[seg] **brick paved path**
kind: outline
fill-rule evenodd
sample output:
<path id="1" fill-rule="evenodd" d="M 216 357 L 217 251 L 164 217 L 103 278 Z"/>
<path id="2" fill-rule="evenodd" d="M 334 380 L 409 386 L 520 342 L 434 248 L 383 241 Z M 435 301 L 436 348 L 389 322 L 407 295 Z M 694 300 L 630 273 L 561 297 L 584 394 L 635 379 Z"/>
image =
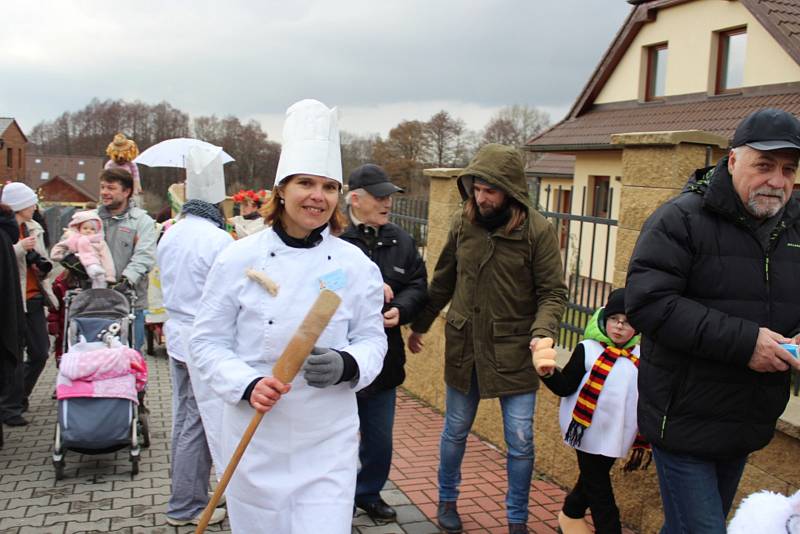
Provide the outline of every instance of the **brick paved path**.
<path id="1" fill-rule="evenodd" d="M 103 532 L 139 534 L 191 533 L 193 528 L 167 526 L 164 515 L 169 494 L 169 438 L 171 397 L 168 364 L 163 356 L 148 358 L 150 373 L 146 404 L 151 411 L 151 448 L 143 450 L 139 474 L 131 479 L 127 449 L 111 454 L 90 456 L 67 452 L 65 479 L 56 482 L 51 460 L 56 406 L 50 396 L 55 378 L 55 368 L 49 365 L 33 394 L 30 410 L 25 416 L 32 422 L 28 427 L 5 427 L 5 446 L 0 452 L 0 534 Z M 441 415 L 402 391 L 399 395 L 395 433 L 395 455 L 389 483 L 383 493 L 384 499 L 398 509 L 398 522 L 378 526 L 361 511 L 353 520 L 353 534 L 429 534 L 439 531 L 434 524 L 437 498 L 436 481 L 439 436 L 443 422 Z M 463 468 L 463 484 L 459 505 L 466 532 L 477 533 L 507 532 L 503 500 L 506 487 L 504 457 L 498 450 L 474 436 L 470 436 Z M 563 490 L 546 481 L 535 480 L 531 497 L 530 531 L 537 533 L 555 533 L 556 515 L 564 496 Z M 227 520 L 221 525 L 209 528 L 207 532 L 230 532 Z"/>

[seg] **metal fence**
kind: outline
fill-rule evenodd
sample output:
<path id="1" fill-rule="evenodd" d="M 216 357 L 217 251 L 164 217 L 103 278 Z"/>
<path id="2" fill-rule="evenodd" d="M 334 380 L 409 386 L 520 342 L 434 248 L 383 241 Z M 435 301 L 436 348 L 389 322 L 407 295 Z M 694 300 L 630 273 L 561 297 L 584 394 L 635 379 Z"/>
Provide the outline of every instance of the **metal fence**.
<path id="1" fill-rule="evenodd" d="M 568 290 L 568 305 L 561 322 L 558 344 L 572 351 L 581 339 L 588 320 L 596 309 L 604 304 L 612 286 L 613 269 L 612 244 L 616 238 L 616 231 L 611 231 L 619 222 L 612 217 L 613 189 L 597 187 L 592 188 L 582 187 L 580 204 L 576 206 L 575 187 L 564 188 L 548 186 L 536 192 L 536 196 L 541 206 L 539 210 L 556 228 L 561 249 L 565 280 Z"/>
<path id="2" fill-rule="evenodd" d="M 424 252 L 427 245 L 428 225 L 428 198 L 408 197 L 396 195 L 391 199 L 393 200 L 392 211 L 390 215 L 390 220 L 405 230 L 414 238 L 424 258 Z"/>

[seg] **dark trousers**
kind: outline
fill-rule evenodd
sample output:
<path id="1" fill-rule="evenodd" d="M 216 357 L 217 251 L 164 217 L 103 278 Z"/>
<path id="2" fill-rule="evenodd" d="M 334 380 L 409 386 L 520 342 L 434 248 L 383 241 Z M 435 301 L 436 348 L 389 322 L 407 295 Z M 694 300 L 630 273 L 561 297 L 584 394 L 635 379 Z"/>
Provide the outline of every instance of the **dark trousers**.
<path id="1" fill-rule="evenodd" d="M 23 372 L 23 367 L 22 362 L 18 360 L 19 356 L 2 350 L 2 356 L 0 356 L 0 422 L 4 421 L 12 417 L 21 415 L 22 411 L 22 399 L 24 395 Z"/>
<path id="2" fill-rule="evenodd" d="M 391 464 L 392 452 L 392 436 L 396 399 L 396 388 L 365 395 L 358 395 L 357 400 L 360 425 L 360 437 L 359 456 L 361 467 L 357 476 L 355 503 L 360 504 L 371 504 L 377 502 L 380 498 L 380 492 L 388 478 Z"/>
<path id="3" fill-rule="evenodd" d="M 26 335 L 27 355 L 24 365 L 24 391 L 23 406 L 27 409 L 28 398 L 32 392 L 47 362 L 49 351 L 49 341 L 43 297 L 39 296 L 26 301 Z"/>
<path id="4" fill-rule="evenodd" d="M 2 390 L 0 394 L 0 420 L 5 420 L 12 417 L 21 415 L 28 405 L 28 398 L 47 362 L 49 350 L 49 340 L 43 298 L 39 296 L 26 301 L 25 327 L 26 351 L 26 360 L 21 364 L 5 358 L 0 366 L 2 372 Z"/>
<path id="5" fill-rule="evenodd" d="M 610 470 L 616 459 L 599 455 L 587 453 L 576 450 L 579 468 L 579 478 L 571 492 L 566 497 L 562 510 L 566 516 L 575 519 L 583 519 L 587 508 L 591 511 L 591 514 L 597 534 L 621 534 L 621 527 L 618 508 L 616 504 L 610 477 Z"/>

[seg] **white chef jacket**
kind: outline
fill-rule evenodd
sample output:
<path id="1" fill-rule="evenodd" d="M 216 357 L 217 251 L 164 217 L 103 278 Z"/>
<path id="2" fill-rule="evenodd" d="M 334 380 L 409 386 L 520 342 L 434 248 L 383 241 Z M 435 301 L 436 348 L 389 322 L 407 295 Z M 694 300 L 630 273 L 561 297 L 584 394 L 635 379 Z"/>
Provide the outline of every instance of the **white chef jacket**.
<path id="1" fill-rule="evenodd" d="M 157 247 L 157 260 L 161 275 L 163 302 L 168 315 L 164 328 L 168 356 L 187 364 L 193 391 L 203 424 L 217 480 L 219 480 L 227 464 L 227 457 L 223 455 L 221 443 L 222 412 L 223 403 L 220 397 L 197 377 L 197 371 L 191 360 L 189 345 L 195 314 L 198 308 L 207 276 L 218 254 L 233 241 L 232 237 L 209 220 L 191 214 L 187 214 L 165 232 Z"/>
<path id="2" fill-rule="evenodd" d="M 345 351 L 354 357 L 359 369 L 357 384 L 343 383 L 321 389 L 310 387 L 300 373 L 292 383 L 292 389 L 265 416 L 234 474 L 226 493 L 232 529 L 237 533 L 264 532 L 294 534 L 318 532 L 348 534 L 351 528 L 358 450 L 358 419 L 355 392 L 369 384 L 380 372 L 387 347 L 382 318 L 383 284 L 379 269 L 357 248 L 323 231 L 321 243 L 314 248 L 294 248 L 287 246 L 271 228 L 230 244 L 218 257 L 210 273 L 197 314 L 191 344 L 193 359 L 203 381 L 209 384 L 226 402 L 223 420 L 224 453 L 231 455 L 255 412 L 242 396 L 247 386 L 256 378 L 267 376 L 323 287 L 334 290 L 343 301 L 316 345 Z M 262 272 L 280 286 L 275 297 L 244 274 L 249 267 Z"/>

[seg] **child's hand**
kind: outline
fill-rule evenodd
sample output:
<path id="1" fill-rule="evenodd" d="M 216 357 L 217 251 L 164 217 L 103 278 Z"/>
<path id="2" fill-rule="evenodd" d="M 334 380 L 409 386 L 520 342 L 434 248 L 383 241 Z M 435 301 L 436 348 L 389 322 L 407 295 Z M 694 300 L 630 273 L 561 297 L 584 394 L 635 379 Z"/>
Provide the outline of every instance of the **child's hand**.
<path id="1" fill-rule="evenodd" d="M 537 340 L 535 347 L 532 349 L 533 363 L 536 371 L 539 376 L 547 377 L 553 374 L 556 364 L 555 358 L 557 353 L 553 348 L 554 340 L 548 337 Z"/>

